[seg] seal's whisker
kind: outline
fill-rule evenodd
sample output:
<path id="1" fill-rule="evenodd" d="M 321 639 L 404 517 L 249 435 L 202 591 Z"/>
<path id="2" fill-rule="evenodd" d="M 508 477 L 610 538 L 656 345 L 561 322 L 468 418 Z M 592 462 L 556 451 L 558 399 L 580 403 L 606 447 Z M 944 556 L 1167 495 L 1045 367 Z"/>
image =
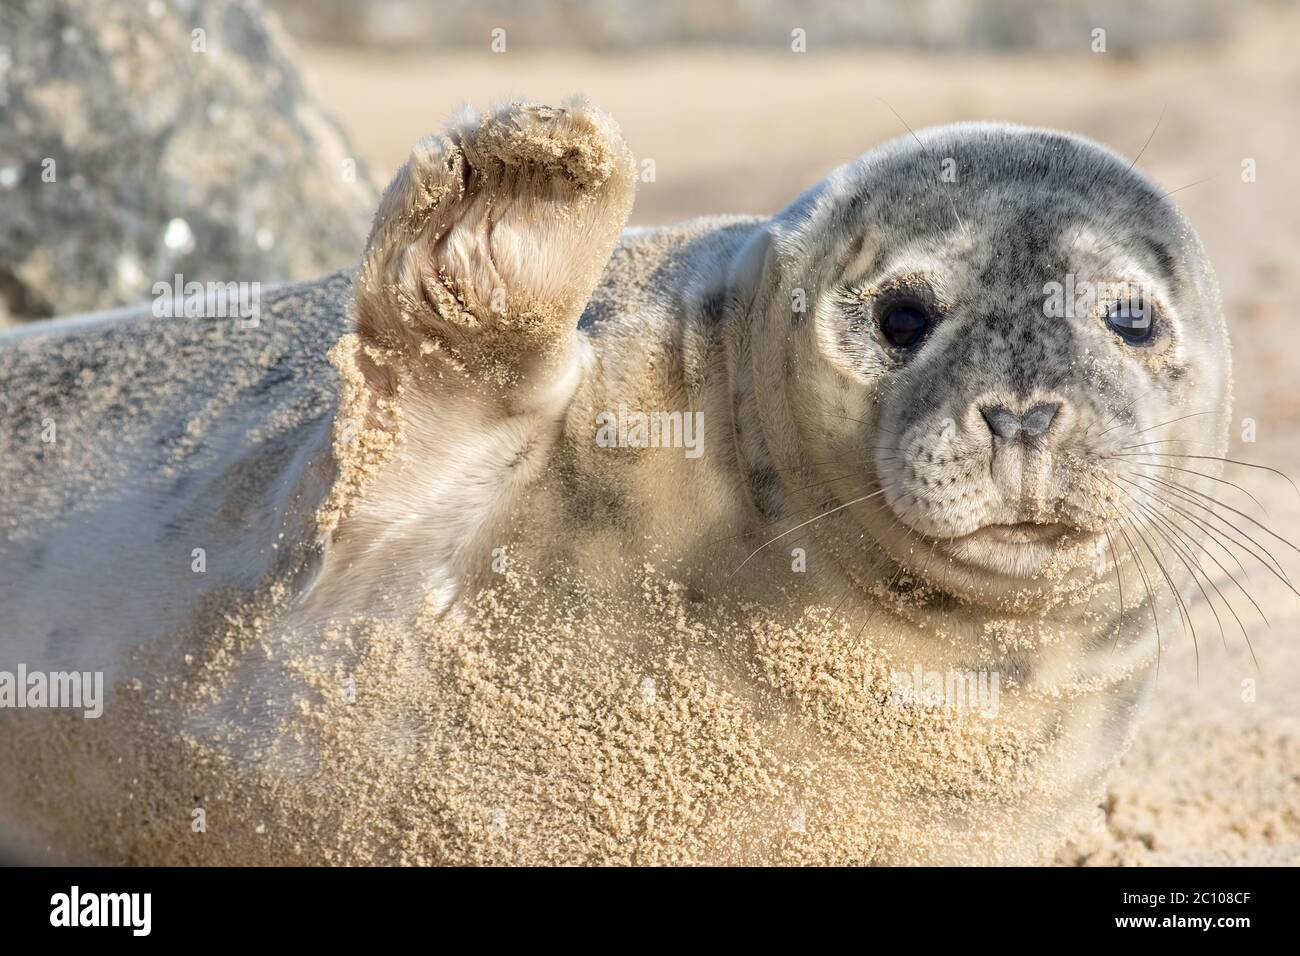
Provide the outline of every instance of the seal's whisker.
<path id="1" fill-rule="evenodd" d="M 1193 418 L 1207 415 L 1220 414 L 1226 414 L 1218 409 L 1211 409 L 1174 418 L 1131 432 L 1128 437 L 1133 437 L 1160 428 Z M 1153 393 L 1156 389 L 1152 389 L 1129 404 L 1124 409 L 1130 408 L 1139 400 Z M 1122 426 L 1122 422 L 1098 434 L 1098 438 Z"/>
<path id="2" fill-rule="evenodd" d="M 1172 489 L 1179 489 L 1185 493 L 1189 493 L 1227 510 L 1251 523 L 1275 539 L 1285 544 L 1299 555 L 1300 547 L 1273 531 L 1265 525 L 1241 511 L 1207 494 L 1182 483 L 1139 472 L 1129 472 L 1135 475 L 1161 484 Z M 1261 544 L 1247 534 L 1243 529 L 1237 528 L 1237 530 L 1258 546 L 1264 548 Z M 1275 562 L 1281 570 L 1281 564 L 1274 558 Z"/>
<path id="3" fill-rule="evenodd" d="M 748 537 L 758 531 L 762 531 L 792 520 L 816 506 L 811 504 L 800 508 L 794 509 L 784 516 L 735 534 L 706 543 L 704 547 L 712 547 L 742 538 Z"/>
<path id="4" fill-rule="evenodd" d="M 1153 128 L 1143 145 L 1128 166 L 1128 172 L 1133 170 L 1153 140 L 1166 114 L 1168 104 L 1165 103 Z M 1075 236 L 1070 245 L 1072 250 L 1076 247 L 1084 232 L 1083 227 L 1076 230 Z M 1107 220 L 1107 229 L 1113 224 L 1113 220 Z"/>
<path id="5" fill-rule="evenodd" d="M 1204 542 L 1212 543 L 1233 562 L 1246 580 L 1250 581 L 1250 575 L 1236 554 L 1223 541 L 1228 540 L 1237 545 L 1231 538 L 1203 521 L 1199 517 L 1176 506 L 1153 497 L 1152 501 L 1154 505 L 1165 509 L 1172 519 L 1177 518 L 1190 524 L 1204 534 Z M 1198 546 L 1224 573 L 1237 588 L 1251 603 L 1267 627 L 1271 627 L 1269 620 L 1251 594 L 1240 583 L 1237 579 L 1202 542 L 1197 542 Z"/>
<path id="6" fill-rule="evenodd" d="M 894 108 L 882 97 L 877 97 L 894 115 L 906 129 L 918 146 L 929 158 L 933 159 L 933 155 L 930 151 L 922 142 L 912 128 Z M 965 236 L 971 235 L 968 229 L 958 213 L 956 203 L 951 194 L 947 194 L 951 210 L 960 231 Z"/>
<path id="7" fill-rule="evenodd" d="M 1176 539 L 1165 529 L 1155 522 L 1158 517 L 1143 507 L 1143 512 L 1147 515 L 1149 526 L 1161 539 L 1165 541 L 1188 573 L 1191 580 L 1196 586 L 1215 620 L 1224 648 L 1227 648 L 1226 634 L 1224 630 L 1222 620 L 1214 603 L 1202 583 L 1197 569 L 1187 558 Z M 1196 669 L 1198 684 L 1200 675 L 1199 650 L 1195 626 L 1185 599 L 1181 601 L 1192 632 L 1196 662 Z"/>
<path id="8" fill-rule="evenodd" d="M 1227 531 L 1215 526 L 1198 522 L 1208 533 L 1227 541 L 1254 557 L 1270 571 L 1276 575 L 1281 575 L 1281 579 L 1286 581 L 1285 574 L 1277 560 L 1272 554 L 1250 535 L 1220 515 L 1211 508 L 1173 488 L 1169 488 L 1170 493 L 1179 500 L 1191 505 L 1206 513 L 1208 519 L 1216 521 L 1243 536 L 1262 550 L 1273 561 L 1271 563 L 1250 547 Z M 1149 480 L 1153 477 L 1133 472 L 1128 473 Z M 1170 507 L 1177 508 L 1172 502 L 1167 502 Z M 1188 514 L 1179 509 L 1181 513 Z"/>
<path id="9" fill-rule="evenodd" d="M 747 562 L 762 550 L 779 539 L 803 527 L 860 502 L 884 493 L 884 488 L 866 495 L 862 496 L 837 506 L 816 516 L 789 530 L 780 534 L 765 542 L 747 556 L 729 576 L 733 576 L 741 570 Z"/>
<path id="10" fill-rule="evenodd" d="M 794 509 L 784 516 L 735 534 L 706 543 L 704 547 L 712 547 L 742 538 L 750 537 L 756 532 L 769 529 L 788 521 L 794 520 L 799 516 L 817 505 L 808 505 L 801 508 Z"/>
<path id="11" fill-rule="evenodd" d="M 757 525 L 745 531 L 705 543 L 702 547 L 711 548 L 724 543 L 751 536 L 756 532 L 765 530 L 795 519 L 799 516 L 821 505 L 813 503 L 790 510 L 788 514 L 763 524 Z M 856 477 L 860 477 L 860 473 L 855 473 L 812 483 L 801 488 L 792 490 L 792 494 L 801 491 L 805 491 L 820 485 Z M 831 460 L 819 464 L 833 464 L 840 463 L 844 460 Z M 870 497 L 886 490 L 882 488 L 879 492 L 873 493 Z M 856 464 L 864 464 L 866 462 L 852 461 Z"/>
<path id="12" fill-rule="evenodd" d="M 844 464 L 869 465 L 872 463 L 872 459 L 858 458 L 850 456 L 845 457 L 817 461 L 804 462 L 803 465 L 809 468 L 818 467 L 835 464 Z M 877 451 L 882 450 L 889 451 L 893 451 L 897 450 L 887 446 L 879 446 L 868 450 Z M 898 456 L 889 456 L 879 460 L 893 460 Z"/>
<path id="13" fill-rule="evenodd" d="M 1119 408 L 1101 423 L 1103 430 L 1094 437 L 1100 438 L 1112 431 L 1125 425 L 1125 421 L 1119 421 L 1112 426 L 1111 423 L 1115 422 L 1128 411 L 1138 402 L 1156 392 L 1156 387 L 1136 396 L 1129 402 Z M 1085 433 L 1085 439 L 1092 437 L 1092 425 Z"/>
<path id="14" fill-rule="evenodd" d="M 1206 539 L 1217 545 L 1234 563 L 1245 578 L 1250 579 L 1249 572 L 1242 563 L 1235 552 L 1226 546 L 1222 541 L 1227 540 L 1234 542 L 1229 536 L 1204 522 L 1200 517 L 1184 510 L 1169 502 L 1162 501 L 1153 497 L 1157 502 L 1201 530 L 1206 535 Z"/>
<path id="15" fill-rule="evenodd" d="M 875 561 L 867 573 L 868 578 L 887 563 L 891 559 L 886 551 L 876 562 Z M 848 594 L 845 601 L 841 601 L 840 608 L 846 603 L 847 597 L 855 593 L 862 593 L 858 588 L 850 584 Z M 874 611 L 874 609 L 868 613 L 867 621 L 869 621 Z M 858 637 L 860 638 L 863 630 L 859 630 Z M 865 629 L 865 621 L 863 626 Z"/>
<path id="16" fill-rule="evenodd" d="M 849 457 L 843 458 L 828 459 L 819 461 L 812 461 L 803 463 L 804 468 L 811 470 L 817 468 L 833 465 L 847 466 L 866 465 L 865 461 Z"/>
<path id="17" fill-rule="evenodd" d="M 1242 633 L 1243 638 L 1256 668 L 1258 669 L 1259 663 L 1249 633 L 1233 605 L 1205 569 L 1194 553 L 1192 556 L 1205 579 L 1209 583 L 1233 617 Z M 1209 557 L 1228 577 L 1237 588 L 1252 604 L 1265 622 L 1267 628 L 1272 626 L 1253 597 L 1204 546 L 1199 546 L 1202 553 Z M 1208 596 L 1205 595 L 1207 604 L 1216 618 L 1226 648 L 1226 641 L 1221 620 Z M 1182 531 L 1166 518 L 1170 527 L 1177 531 Z M 1196 546 L 1195 540 L 1187 536 L 1189 542 Z M 1202 595 L 1206 594 L 1202 587 Z M 1181 532 L 1185 537 L 1187 532 Z"/>
<path id="18" fill-rule="evenodd" d="M 822 505 L 810 504 L 793 510 L 787 516 L 757 527 L 748 532 L 742 533 L 725 538 L 715 544 L 751 536 L 754 531 L 760 531 L 771 528 L 784 522 L 793 520 L 813 509 Z M 799 490 L 804 490 L 857 476 L 842 476 L 842 477 L 815 483 Z M 806 535 L 810 532 L 806 532 L 791 540 L 791 543 L 799 543 L 806 540 Z M 788 534 L 798 530 L 802 525 L 784 532 Z"/>
<path id="19" fill-rule="evenodd" d="M 844 480 L 861 477 L 859 473 L 852 473 L 834 478 L 824 479 L 804 486 L 799 488 L 791 489 L 789 494 L 797 494 L 803 492 L 828 484 Z"/>
<path id="20" fill-rule="evenodd" d="M 1227 648 L 1225 628 L 1212 600 L 1196 577 L 1198 571 L 1201 579 L 1210 586 L 1236 622 L 1249 647 L 1250 642 L 1248 633 L 1235 608 L 1200 560 L 1200 554 L 1208 554 L 1197 542 L 1165 515 L 1161 514 L 1158 508 L 1152 507 L 1150 511 L 1153 517 L 1157 517 L 1177 541 L 1170 539 L 1170 544 L 1178 550 L 1180 558 L 1191 573 L 1215 619 L 1219 630 L 1223 647 Z M 1194 570 L 1188 563 L 1188 558 L 1196 566 Z"/>
<path id="21" fill-rule="evenodd" d="M 1258 498 L 1242 486 L 1223 478 L 1194 470 L 1168 464 L 1140 462 L 1138 466 L 1172 470 L 1194 475 L 1232 487 L 1248 497 L 1259 507 L 1266 517 L 1270 516 L 1268 510 Z M 1127 459 L 1133 456 L 1106 456 L 1108 460 L 1116 460 Z M 1132 461 L 1127 464 L 1134 464 Z"/>
<path id="22" fill-rule="evenodd" d="M 834 418 L 845 421 L 853 422 L 883 433 L 897 435 L 898 433 L 889 429 L 852 417 L 826 413 L 827 417 Z"/>
<path id="23" fill-rule="evenodd" d="M 1158 196 L 1148 197 L 1149 201 L 1159 202 L 1177 193 L 1195 186 L 1203 184 L 1215 178 L 1214 176 L 1209 176 L 1194 181 L 1165 192 Z M 1099 247 L 1096 251 L 1099 253 L 1115 246 L 1124 241 L 1126 237 L 1120 236 L 1119 238 L 1103 246 Z"/>
<path id="24" fill-rule="evenodd" d="M 1195 626 L 1180 590 L 1175 583 L 1159 553 L 1153 545 L 1148 536 L 1142 533 L 1142 527 L 1154 527 L 1148 522 L 1140 519 L 1128 508 L 1128 519 L 1135 534 L 1146 548 L 1165 582 L 1169 592 L 1174 599 L 1180 615 L 1180 622 L 1184 635 L 1190 631 L 1194 646 L 1197 676 L 1199 682 L 1199 644 L 1196 633 Z"/>
<path id="25" fill-rule="evenodd" d="M 1125 529 L 1122 518 L 1115 526 L 1125 540 L 1131 553 L 1135 559 L 1147 596 L 1155 631 L 1157 646 L 1157 675 L 1159 670 L 1162 641 L 1159 624 L 1159 616 L 1155 598 L 1150 581 L 1140 554 L 1134 546 L 1132 540 Z M 1129 510 L 1125 509 L 1126 515 Z"/>
<path id="26" fill-rule="evenodd" d="M 1161 538 L 1167 542 L 1196 585 L 1215 619 L 1225 650 L 1227 646 L 1226 636 L 1221 618 L 1215 605 L 1201 582 L 1201 576 L 1207 581 L 1225 603 L 1228 603 L 1217 586 L 1209 577 L 1194 552 L 1185 552 L 1184 548 L 1176 536 L 1183 533 L 1173 525 L 1151 505 L 1143 502 L 1135 495 L 1124 489 L 1134 503 L 1146 516 L 1152 528 Z M 1195 642 L 1195 632 L 1193 624 L 1193 638 Z M 1197 668 L 1199 678 L 1199 654 Z M 1188 554 L 1192 557 L 1189 563 Z"/>
<path id="27" fill-rule="evenodd" d="M 1177 453 L 1148 452 L 1134 454 L 1164 457 L 1185 458 L 1216 461 L 1266 471 L 1281 477 L 1289 483 L 1294 491 L 1300 496 L 1300 490 L 1295 483 L 1285 472 L 1273 467 L 1224 457 Z"/>
<path id="28" fill-rule="evenodd" d="M 1244 547 L 1225 533 L 1209 525 L 1196 515 L 1186 511 L 1152 494 L 1150 490 L 1122 476 L 1117 476 L 1119 480 L 1131 485 L 1140 493 L 1146 495 L 1151 505 L 1162 509 L 1190 523 L 1206 536 L 1206 540 L 1215 544 L 1233 562 L 1244 577 L 1249 581 L 1249 573 L 1235 553 L 1222 542 L 1228 540 L 1240 547 Z M 1214 560 L 1205 545 L 1189 534 L 1189 539 Z"/>
<path id="29" fill-rule="evenodd" d="M 1133 445 L 1121 446 L 1121 450 L 1125 449 L 1149 447 L 1155 445 L 1170 443 L 1183 443 L 1191 445 L 1198 445 L 1211 446 L 1212 443 L 1200 440 L 1181 438 L 1168 438 L 1164 439 L 1158 439 Z"/>
<path id="30" fill-rule="evenodd" d="M 845 576 L 844 582 L 845 594 L 832 612 L 832 616 L 837 615 L 849 599 L 855 595 L 862 596 L 862 589 L 853 579 Z M 868 579 L 881 567 L 891 559 L 887 549 L 880 547 L 880 556 L 868 570 L 866 575 Z M 893 521 L 886 527 L 886 532 L 891 531 L 901 523 L 901 518 L 895 516 Z"/>
<path id="31" fill-rule="evenodd" d="M 1118 646 L 1118 642 L 1122 633 L 1125 614 L 1125 607 L 1122 576 L 1112 537 L 1109 528 L 1103 528 L 1107 541 L 1113 567 L 1115 574 L 1119 605 L 1119 613 L 1116 623 L 1115 637 L 1112 643 L 1112 651 Z"/>
<path id="32" fill-rule="evenodd" d="M 796 509 L 790 514 L 783 518 L 759 527 L 753 530 L 759 531 L 772 527 L 786 521 L 793 520 L 819 506 L 820 505 L 807 505 L 801 508 Z M 802 531 L 792 539 L 787 543 L 796 545 L 806 542 L 812 533 L 811 527 L 805 530 L 794 528 L 787 532 Z M 896 516 L 886 530 L 890 530 L 902 521 Z M 889 510 L 882 502 L 874 501 L 870 505 L 878 506 L 883 510 Z M 737 537 L 748 537 L 751 533 L 738 535 L 723 540 L 733 540 Z M 862 536 L 866 536 L 864 531 Z"/>
<path id="33" fill-rule="evenodd" d="M 1153 140 L 1166 114 L 1168 105 L 1166 102 L 1162 108 L 1161 112 L 1151 132 L 1148 136 L 1142 147 L 1135 156 L 1129 165 L 1128 170 L 1132 171 Z"/>
<path id="34" fill-rule="evenodd" d="M 1204 555 L 1214 562 L 1242 593 L 1254 604 L 1254 600 L 1208 549 L 1189 534 L 1185 529 L 1181 528 L 1167 515 L 1162 513 L 1158 501 L 1152 498 L 1148 506 L 1151 513 L 1159 518 L 1166 527 L 1182 541 L 1186 553 L 1190 554 L 1197 567 L 1232 615 L 1249 645 L 1249 636 L 1244 625 L 1231 602 L 1226 596 L 1200 560 L 1199 555 Z M 1219 620 L 1220 632 L 1223 637 L 1223 623 Z M 1206 596 L 1207 602 L 1213 611 L 1213 605 Z M 1260 610 L 1267 627 L 1267 619 Z"/>
<path id="35" fill-rule="evenodd" d="M 1187 503 L 1204 510 L 1211 518 L 1227 526 L 1245 537 L 1263 550 L 1274 563 L 1270 563 L 1254 550 L 1226 532 L 1205 524 L 1200 525 L 1203 529 L 1217 537 L 1223 537 L 1255 558 L 1275 577 L 1300 598 L 1300 594 L 1293 586 L 1279 564 L 1275 567 L 1277 559 L 1251 536 L 1206 506 L 1185 496 L 1179 491 L 1171 487 L 1169 492 Z M 1180 511 L 1175 504 L 1165 502 L 1168 506 Z M 1148 478 L 1151 476 L 1138 476 Z"/>

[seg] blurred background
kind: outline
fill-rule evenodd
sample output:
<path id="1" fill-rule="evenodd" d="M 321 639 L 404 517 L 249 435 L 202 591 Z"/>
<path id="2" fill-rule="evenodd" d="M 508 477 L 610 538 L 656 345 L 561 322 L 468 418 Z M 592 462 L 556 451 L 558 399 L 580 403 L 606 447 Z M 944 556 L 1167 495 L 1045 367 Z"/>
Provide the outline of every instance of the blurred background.
<path id="1" fill-rule="evenodd" d="M 0 0 L 0 325 L 144 300 L 158 279 L 271 281 L 304 278 L 356 262 L 379 191 L 415 142 L 467 102 L 483 108 L 518 96 L 551 101 L 582 92 L 615 116 L 652 179 L 641 184 L 632 222 L 654 224 L 718 212 L 772 213 L 835 166 L 912 127 L 977 118 L 1067 128 L 1112 146 L 1170 191 L 1201 234 L 1221 279 L 1237 371 L 1233 455 L 1291 471 L 1300 455 L 1300 388 L 1296 388 L 1300 235 L 1300 12 L 1290 0 L 912 0 L 786 0 L 659 0 L 440 0 Z M 1188 652 L 1166 662 L 1154 712 L 1113 790 L 1092 839 L 1067 852 L 1062 862 L 1300 862 L 1300 607 L 1279 583 L 1256 575 L 1252 591 L 1271 611 L 1272 628 L 1252 636 L 1262 666 L 1256 671 L 1240 640 L 1202 648 L 1199 683 Z M 1300 497 L 1269 475 L 1237 475 L 1264 500 L 1272 527 L 1300 538 Z"/>

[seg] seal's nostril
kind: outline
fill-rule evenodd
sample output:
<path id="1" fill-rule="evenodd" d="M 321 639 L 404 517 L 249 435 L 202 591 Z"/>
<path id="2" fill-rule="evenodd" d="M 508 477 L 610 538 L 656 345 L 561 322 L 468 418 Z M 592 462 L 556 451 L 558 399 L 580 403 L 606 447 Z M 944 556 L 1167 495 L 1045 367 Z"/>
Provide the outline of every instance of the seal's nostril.
<path id="1" fill-rule="evenodd" d="M 1003 405 L 990 405 L 981 407 L 980 411 L 990 430 L 996 438 L 1006 442 L 1039 440 L 1045 436 L 1060 407 L 1058 402 L 1043 402 L 1033 406 L 1022 415 L 1017 414 Z"/>
<path id="2" fill-rule="evenodd" d="M 998 438 L 1004 441 L 1014 441 L 1022 428 L 1021 418 L 1004 406 L 996 406 L 984 406 L 980 410 L 991 432 Z"/>
<path id="3" fill-rule="evenodd" d="M 1021 428 L 1027 438 L 1041 439 L 1048 431 L 1060 407 L 1059 403 L 1053 402 L 1043 402 L 1032 407 L 1021 417 Z"/>

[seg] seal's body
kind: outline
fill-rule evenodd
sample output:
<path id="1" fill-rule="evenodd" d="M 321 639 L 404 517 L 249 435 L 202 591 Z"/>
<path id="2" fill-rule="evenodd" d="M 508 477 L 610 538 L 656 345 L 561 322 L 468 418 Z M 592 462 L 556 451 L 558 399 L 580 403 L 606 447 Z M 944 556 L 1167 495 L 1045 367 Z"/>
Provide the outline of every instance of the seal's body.
<path id="1" fill-rule="evenodd" d="M 27 849 L 116 860 L 1027 862 L 1045 858 L 1088 810 L 1128 737 L 1204 531 L 1152 512 L 1161 480 L 1206 497 L 1213 477 L 1159 471 L 1140 443 L 1195 439 L 1221 451 L 1228 398 L 1227 342 L 1212 274 L 1192 232 L 1160 192 L 1115 155 L 1074 136 L 988 124 L 945 127 L 890 143 L 840 170 L 773 219 L 717 219 L 620 234 L 633 196 L 633 163 L 610 121 L 579 102 L 561 110 L 517 106 L 421 143 L 384 198 L 359 272 L 272 292 L 258 323 L 123 316 L 49 327 L 0 340 L 5 499 L 0 504 L 0 668 L 104 670 L 113 734 L 51 714 L 0 715 L 0 754 L 17 761 L 37 742 L 41 766 L 0 790 L 8 836 Z M 106 823 L 141 786 L 150 791 L 148 822 Z M 191 827 L 204 803 L 228 810 L 221 830 Z M 90 795 L 65 801 L 69 772 Z"/>

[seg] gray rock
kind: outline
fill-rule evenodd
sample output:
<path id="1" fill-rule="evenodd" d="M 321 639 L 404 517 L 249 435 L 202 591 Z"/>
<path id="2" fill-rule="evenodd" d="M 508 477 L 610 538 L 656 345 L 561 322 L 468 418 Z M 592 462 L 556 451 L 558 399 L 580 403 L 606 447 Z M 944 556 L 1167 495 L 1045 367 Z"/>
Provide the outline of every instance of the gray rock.
<path id="1" fill-rule="evenodd" d="M 0 0 L 0 322 L 110 307 L 150 298 L 154 281 L 246 282 L 312 277 L 357 260 L 378 192 L 335 121 L 305 90 L 277 28 L 255 3 L 232 0 Z"/>

